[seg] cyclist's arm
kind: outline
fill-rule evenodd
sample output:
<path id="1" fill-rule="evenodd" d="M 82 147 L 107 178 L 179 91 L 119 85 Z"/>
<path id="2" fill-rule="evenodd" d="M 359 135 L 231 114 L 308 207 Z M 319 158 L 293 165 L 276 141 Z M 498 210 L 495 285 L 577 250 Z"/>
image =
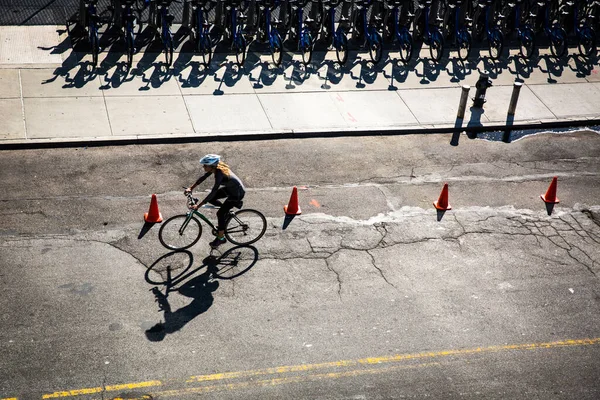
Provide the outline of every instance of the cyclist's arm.
<path id="1" fill-rule="evenodd" d="M 186 192 L 190 192 L 196 187 L 209 177 L 211 174 L 211 172 L 208 172 L 203 175 L 192 185 L 187 189 L 186 188 Z"/>

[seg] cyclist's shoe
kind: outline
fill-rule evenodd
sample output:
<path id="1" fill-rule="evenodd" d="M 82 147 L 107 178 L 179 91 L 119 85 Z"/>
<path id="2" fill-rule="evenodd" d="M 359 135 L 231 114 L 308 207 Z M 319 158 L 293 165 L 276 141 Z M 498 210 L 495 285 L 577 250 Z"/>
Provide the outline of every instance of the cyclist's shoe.
<path id="1" fill-rule="evenodd" d="M 224 237 L 222 238 L 215 237 L 215 239 L 211 242 L 209 243 L 212 248 L 216 248 L 220 246 L 221 245 L 226 243 L 226 239 Z"/>

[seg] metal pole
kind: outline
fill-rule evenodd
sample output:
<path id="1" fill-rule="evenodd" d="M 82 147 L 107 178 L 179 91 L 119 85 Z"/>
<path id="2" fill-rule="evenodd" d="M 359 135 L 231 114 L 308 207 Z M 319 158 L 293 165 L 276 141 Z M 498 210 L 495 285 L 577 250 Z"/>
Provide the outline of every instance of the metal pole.
<path id="1" fill-rule="evenodd" d="M 515 82 L 513 87 L 513 91 L 512 94 L 508 111 L 508 115 L 514 115 L 516 111 L 516 107 L 518 100 L 521 88 L 524 84 L 521 82 Z"/>
<path id="2" fill-rule="evenodd" d="M 457 116 L 458 119 L 463 119 L 465 114 L 466 106 L 470 89 L 470 85 L 463 85 Z"/>

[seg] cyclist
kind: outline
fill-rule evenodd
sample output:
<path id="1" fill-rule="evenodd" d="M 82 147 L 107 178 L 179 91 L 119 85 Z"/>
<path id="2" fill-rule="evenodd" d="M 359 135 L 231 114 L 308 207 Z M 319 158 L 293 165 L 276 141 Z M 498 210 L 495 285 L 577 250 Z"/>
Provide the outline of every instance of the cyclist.
<path id="1" fill-rule="evenodd" d="M 226 218 L 230 210 L 234 207 L 241 208 L 243 199 L 245 194 L 245 188 L 242 182 L 230 169 L 228 165 L 221 161 L 221 156 L 214 154 L 208 154 L 201 158 L 200 162 L 205 172 L 195 183 L 185 190 L 186 194 L 190 192 L 205 180 L 212 174 L 214 174 L 215 182 L 211 192 L 199 203 L 192 207 L 197 209 L 207 203 L 220 207 L 217 212 L 218 222 L 217 228 L 218 232 L 217 237 L 210 244 L 213 249 L 226 242 L 224 234 Z M 218 199 L 226 199 L 222 202 Z"/>

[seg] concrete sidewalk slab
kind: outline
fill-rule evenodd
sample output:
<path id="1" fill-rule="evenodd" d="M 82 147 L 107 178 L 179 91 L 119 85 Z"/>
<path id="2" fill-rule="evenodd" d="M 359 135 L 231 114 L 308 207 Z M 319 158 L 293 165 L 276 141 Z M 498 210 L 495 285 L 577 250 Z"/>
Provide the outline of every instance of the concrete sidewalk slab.
<path id="1" fill-rule="evenodd" d="M 532 91 L 527 85 L 523 85 L 521 88 L 514 118 L 514 122 L 518 122 L 536 120 L 551 119 L 556 117 Z M 513 90 L 513 86 L 501 86 L 488 89 L 487 103 L 484 105 L 485 111 L 485 115 L 490 122 L 503 122 L 507 120 L 507 115 Z M 475 95 L 475 88 L 471 88 L 471 96 Z"/>
<path id="2" fill-rule="evenodd" d="M 170 134 L 186 134 L 194 132 L 183 98 L 179 96 L 137 96 L 133 97 L 121 96 L 105 97 L 107 111 L 114 136 Z"/>
<path id="3" fill-rule="evenodd" d="M 399 96 L 395 91 L 387 91 L 385 92 L 352 92 L 330 93 L 330 97 L 334 102 L 337 108 L 348 126 L 355 128 L 395 127 L 409 125 L 416 125 L 418 122 Z"/>
<path id="4" fill-rule="evenodd" d="M 85 79 L 87 80 L 74 78 L 72 82 L 65 82 L 64 77 L 56 76 L 53 69 L 23 69 L 21 72 L 21 78 L 23 94 L 23 98 L 45 98 L 54 97 L 58 98 L 75 97 L 102 97 L 102 92 L 98 90 L 100 85 L 98 76 Z"/>
<path id="5" fill-rule="evenodd" d="M 5 139 L 9 140 L 23 138 L 25 137 L 25 127 L 22 106 L 22 102 L 20 98 L 14 99 L 0 99 L 0 118 L 1 122 L 0 135 L 0 140 Z"/>
<path id="6" fill-rule="evenodd" d="M 457 110 L 461 94 L 461 88 L 457 86 L 452 88 L 436 88 L 424 90 L 413 89 L 399 91 L 398 93 L 420 124 L 431 124 L 454 123 L 456 119 Z"/>
<path id="7" fill-rule="evenodd" d="M 60 43 L 59 35 L 56 26 L 0 26 L 0 64 L 17 64 L 40 63 L 61 63 L 62 59 L 61 55 L 52 52 L 51 50 Z"/>
<path id="8" fill-rule="evenodd" d="M 329 93 L 298 93 L 293 95 L 285 94 L 260 94 L 258 97 L 274 130 L 285 129 L 318 129 L 327 130 L 328 128 L 343 127 L 348 125 L 331 98 Z"/>
<path id="9" fill-rule="evenodd" d="M 64 98 L 23 98 L 25 113 L 26 129 L 28 139 L 53 138 L 89 138 L 111 136 L 111 131 L 103 97 L 66 97 Z"/>
<path id="10" fill-rule="evenodd" d="M 198 96 L 184 96 L 188 111 L 193 123 L 194 130 L 198 133 L 202 133 L 236 131 L 248 132 L 255 131 L 264 131 L 273 129 L 257 96 L 253 94 L 241 94 L 239 95 L 213 96 L 202 95 Z"/>
<path id="11" fill-rule="evenodd" d="M 17 98 L 21 98 L 21 96 L 20 70 L 0 70 L 0 98 L 4 99 Z"/>
<path id="12" fill-rule="evenodd" d="M 529 87 L 558 118 L 567 118 L 579 116 L 596 116 L 600 115 L 600 88 L 593 86 L 596 84 L 589 84 L 576 83 L 572 84 L 550 85 L 533 85 Z"/>

